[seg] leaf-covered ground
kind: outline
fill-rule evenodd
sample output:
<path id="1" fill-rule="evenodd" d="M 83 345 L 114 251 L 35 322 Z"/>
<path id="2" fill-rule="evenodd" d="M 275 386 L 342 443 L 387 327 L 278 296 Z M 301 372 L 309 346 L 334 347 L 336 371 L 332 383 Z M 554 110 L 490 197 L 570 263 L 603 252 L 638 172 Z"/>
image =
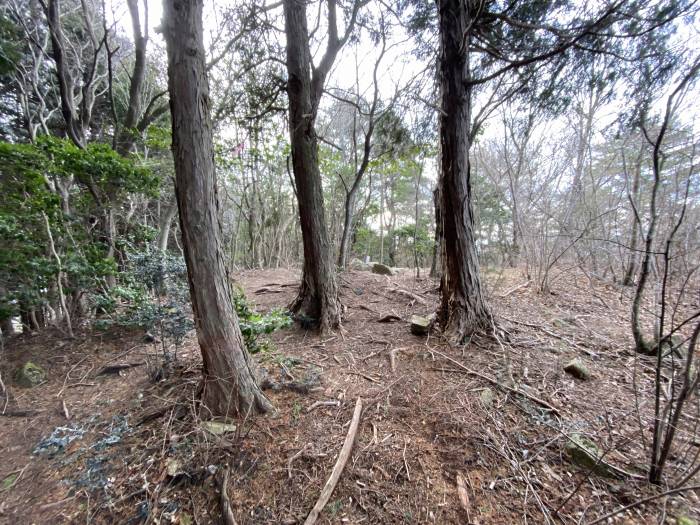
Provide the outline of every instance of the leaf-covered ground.
<path id="1" fill-rule="evenodd" d="M 587 523 L 659 491 L 644 482 L 652 405 L 653 361 L 632 354 L 628 326 L 630 290 L 574 275 L 557 283 L 552 294 L 536 294 L 517 271 L 488 276 L 499 338 L 478 336 L 463 348 L 450 348 L 434 333 L 426 337 L 410 335 L 408 320 L 412 314 L 430 314 L 437 305 L 437 283 L 406 270 L 391 278 L 364 272 L 345 272 L 340 278 L 345 317 L 342 331 L 322 338 L 295 325 L 273 333 L 270 345 L 254 357 L 278 414 L 239 421 L 209 422 L 196 401 L 201 364 L 195 339 L 188 338 L 172 375 L 155 383 L 151 380 L 160 349 L 137 333 L 87 333 L 71 341 L 50 333 L 16 338 L 5 348 L 0 370 L 11 395 L 0 421 L 0 523 L 220 523 L 220 491 L 223 469 L 230 468 L 228 495 L 238 524 L 303 523 L 329 476 L 346 435 L 357 397 L 365 406 L 350 459 L 319 523 Z M 698 492 L 687 491 L 615 514 L 611 523 L 671 523 L 700 517 Z M 239 277 L 250 298 L 262 312 L 291 302 L 299 274 L 290 270 L 247 271 Z M 571 463 L 564 448 L 574 434 L 592 440 L 621 479 L 602 476 Z M 668 467 L 674 477 L 688 467 L 700 445 L 696 429 L 698 414 L 689 413 L 680 432 L 680 447 Z M 29 359 L 49 370 L 48 382 L 32 389 L 16 388 L 11 381 L 13 370 Z M 582 382 L 562 370 L 574 357 L 581 360 L 593 377 Z M 101 374 L 108 365 L 134 365 L 117 373 Z M 377 322 L 389 313 L 401 319 L 385 323 Z"/>

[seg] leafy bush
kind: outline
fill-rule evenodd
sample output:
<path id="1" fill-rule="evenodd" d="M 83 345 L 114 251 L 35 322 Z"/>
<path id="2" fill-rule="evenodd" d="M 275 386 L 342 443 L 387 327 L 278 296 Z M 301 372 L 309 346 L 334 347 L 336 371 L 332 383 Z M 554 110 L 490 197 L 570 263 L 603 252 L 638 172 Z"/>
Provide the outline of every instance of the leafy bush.
<path id="1" fill-rule="evenodd" d="M 269 334 L 279 329 L 292 325 L 292 319 L 288 313 L 279 309 L 275 309 L 266 314 L 261 314 L 253 310 L 248 302 L 242 289 L 239 288 L 234 291 L 233 298 L 234 306 L 239 319 L 239 323 L 246 347 L 250 353 L 256 353 L 267 348 L 267 343 L 259 343 L 258 339 L 260 335 Z"/>
<path id="2" fill-rule="evenodd" d="M 130 264 L 129 271 L 120 275 L 121 283 L 106 294 L 93 296 L 93 304 L 109 318 L 98 321 L 97 325 L 104 328 L 113 325 L 144 329 L 159 338 L 163 344 L 166 361 L 172 357 L 165 349 L 172 344 L 177 349 L 194 326 L 189 297 L 186 266 L 182 257 L 164 253 L 139 253 L 131 253 L 129 257 Z M 290 316 L 282 310 L 274 310 L 266 314 L 256 313 L 248 302 L 242 289 L 236 288 L 231 294 L 246 348 L 253 354 L 265 348 L 267 344 L 259 341 L 260 336 L 290 325 L 292 321 Z"/>

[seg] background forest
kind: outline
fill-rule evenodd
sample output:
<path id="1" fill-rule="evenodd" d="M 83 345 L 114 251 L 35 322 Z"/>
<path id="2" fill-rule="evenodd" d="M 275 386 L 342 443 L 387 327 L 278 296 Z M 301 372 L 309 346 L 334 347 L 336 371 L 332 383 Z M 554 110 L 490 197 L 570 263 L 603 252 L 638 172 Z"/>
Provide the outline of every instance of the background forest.
<path id="1" fill-rule="evenodd" d="M 528 316 L 513 320 L 500 310 L 525 292 L 533 312 L 566 296 L 572 312 L 588 301 L 610 312 L 617 343 L 592 324 L 590 338 L 606 338 L 606 350 L 622 344 L 634 359 L 634 398 L 623 407 L 634 411 L 635 477 L 674 494 L 696 489 L 700 467 L 697 344 L 700 333 L 700 139 L 697 103 L 700 72 L 698 5 L 692 0 L 508 1 L 440 0 L 436 2 L 364 0 L 252 2 L 121 0 L 6 0 L 0 7 L 0 338 L 2 351 L 44 334 L 71 342 L 123 330 L 158 348 L 158 358 L 147 363 L 150 382 L 179 378 L 178 353 L 186 355 L 196 333 L 203 358 L 201 398 L 213 417 L 269 412 L 285 400 L 269 401 L 249 355 L 276 355 L 274 330 L 320 331 L 320 338 L 353 335 L 344 320 L 354 304 L 342 294 L 380 285 L 354 282 L 361 271 L 385 274 L 411 306 L 424 305 L 419 321 L 383 305 L 390 321 L 425 322 L 455 365 L 456 347 L 494 346 L 500 368 L 488 377 L 504 392 L 519 393 L 554 414 L 556 409 L 525 388 L 531 366 L 517 350 L 528 346 L 508 329 L 518 325 L 540 330 L 595 361 L 600 349 L 581 351 L 579 332 L 558 336 Z M 559 514 L 582 484 L 562 504 L 537 503 L 536 522 L 575 521 Z M 250 282 L 256 282 L 255 295 L 278 294 L 287 301 L 253 305 Z M 606 452 L 588 449 L 590 473 L 604 465 Z M 265 283 L 263 276 L 288 276 L 293 271 L 294 284 Z M 649 373 L 644 387 L 637 384 L 637 363 Z M 585 283 L 583 297 L 566 295 L 578 281 Z M 289 363 L 280 356 L 276 365 L 293 380 Z M 5 414 L 11 396 L 1 380 Z M 600 506 L 612 512 L 625 498 Z M 284 286 L 299 289 L 296 297 L 286 297 Z M 461 508 L 467 508 L 456 474 Z M 589 380 L 585 367 L 573 376 Z"/>

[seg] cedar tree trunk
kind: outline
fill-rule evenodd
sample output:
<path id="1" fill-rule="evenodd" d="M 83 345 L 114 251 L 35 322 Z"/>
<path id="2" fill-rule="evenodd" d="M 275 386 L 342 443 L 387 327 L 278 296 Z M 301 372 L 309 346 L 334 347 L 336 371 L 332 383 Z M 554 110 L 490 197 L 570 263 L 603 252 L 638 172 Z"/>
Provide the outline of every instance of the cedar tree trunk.
<path id="1" fill-rule="evenodd" d="M 172 149 L 175 165 L 175 186 L 185 258 L 188 270 L 188 278 L 197 334 L 203 358 L 203 386 L 202 401 L 214 415 L 245 415 L 249 412 L 265 412 L 273 407 L 255 383 L 232 302 L 223 257 L 216 186 L 208 81 L 206 75 L 202 28 L 202 0 L 165 0 L 163 29 L 167 46 L 170 105 L 172 117 Z"/>
<path id="2" fill-rule="evenodd" d="M 312 87 L 308 30 L 307 26 L 305 4 L 297 0 L 284 0 L 284 11 L 287 42 L 286 46 L 288 78 L 289 120 L 292 160 L 302 234 L 304 259 L 302 280 L 298 295 L 289 308 L 305 323 L 319 327 L 322 333 L 340 324 L 340 311 L 335 273 L 325 216 L 321 177 L 318 162 L 318 142 L 314 127 L 319 94 Z"/>
<path id="3" fill-rule="evenodd" d="M 441 92 L 440 134 L 439 207 L 442 220 L 442 269 L 441 284 L 442 300 L 439 315 L 439 321 L 447 337 L 454 342 L 461 343 L 476 330 L 485 328 L 491 323 L 491 316 L 483 297 L 475 241 L 469 159 L 471 106 L 472 87 L 467 83 L 469 76 L 469 65 L 466 50 L 469 46 L 467 5 L 465 0 L 438 0 L 440 38 L 439 77 Z"/>

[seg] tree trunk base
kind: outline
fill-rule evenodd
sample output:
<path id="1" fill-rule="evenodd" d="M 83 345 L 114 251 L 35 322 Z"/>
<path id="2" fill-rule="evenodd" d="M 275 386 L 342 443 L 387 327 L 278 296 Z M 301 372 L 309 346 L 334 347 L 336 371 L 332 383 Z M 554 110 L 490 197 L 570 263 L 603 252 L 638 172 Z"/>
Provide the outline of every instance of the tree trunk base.
<path id="1" fill-rule="evenodd" d="M 339 327 L 341 322 L 341 306 L 336 294 L 331 291 L 320 292 L 314 293 L 312 289 L 308 284 L 305 278 L 303 279 L 298 294 L 289 307 L 296 321 L 305 329 L 319 330 L 322 334 L 327 333 Z"/>
<path id="2" fill-rule="evenodd" d="M 490 330 L 492 322 L 491 314 L 485 309 L 481 309 L 475 310 L 455 301 L 451 301 L 447 311 L 442 311 L 438 312 L 438 316 L 444 337 L 453 345 L 462 345 L 475 333 L 480 331 L 486 332 Z"/>
<path id="3" fill-rule="evenodd" d="M 224 379 L 205 375 L 201 388 L 201 402 L 213 415 L 248 417 L 249 415 L 271 413 L 275 411 L 274 407 L 256 383 L 247 381 L 236 388 L 232 381 L 228 381 Z"/>

